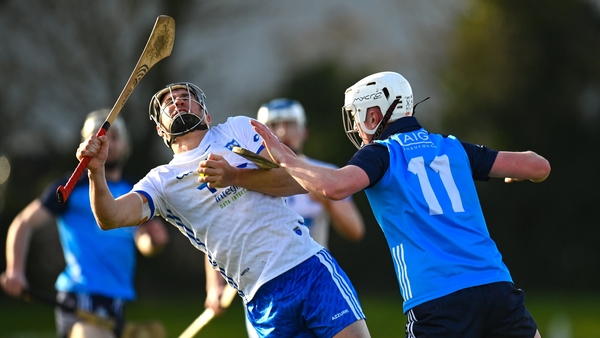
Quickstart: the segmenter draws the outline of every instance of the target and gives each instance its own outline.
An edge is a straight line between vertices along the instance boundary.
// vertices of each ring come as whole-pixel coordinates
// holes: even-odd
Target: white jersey
[[[200,161],[205,160],[210,153],[222,155],[232,166],[242,168],[257,168],[254,164],[231,151],[232,146],[240,146],[256,152],[262,149],[262,139],[252,128],[247,117],[230,117],[224,124],[210,128],[197,149],[174,155],[170,163],[155,168],[134,186],[133,190],[147,197],[151,208],[151,216],[160,215],[180,230],[196,248],[206,253],[213,267],[221,272],[231,286],[237,289],[246,303],[250,300],[261,285],[289,270],[324,248],[311,238],[301,216],[287,207],[283,197],[274,197],[235,186],[224,188],[210,188],[204,183],[199,183],[197,170]]]
[[[318,243],[327,248],[328,246],[330,219],[329,213],[327,212],[322,203],[314,199],[308,194],[298,194],[286,198],[287,203],[290,208],[299,214],[304,218],[305,224],[309,229],[311,235]],[[332,168],[338,168],[331,164],[323,162],[301,155],[300,157],[305,161],[312,164]]]

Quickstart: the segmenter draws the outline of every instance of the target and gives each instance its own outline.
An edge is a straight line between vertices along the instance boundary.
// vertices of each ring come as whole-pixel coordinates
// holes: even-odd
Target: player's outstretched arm
[[[369,182],[368,176],[361,168],[352,165],[348,165],[339,169],[329,168],[308,163],[298,158],[291,150],[281,143],[273,133],[263,124],[255,120],[251,120],[250,122],[256,132],[263,138],[263,142],[270,156],[274,161],[282,166],[304,189],[320,197],[336,200],[340,200],[346,198],[368,186]]]
[[[549,162],[543,157],[531,151],[517,152],[500,151],[497,156],[489,175],[491,177],[504,178],[507,183],[515,181],[529,180],[533,182],[542,182],[549,176],[551,169]]]
[[[52,214],[44,207],[39,199],[33,201],[18,214],[11,224],[9,228],[6,240],[6,271],[0,275],[0,284],[5,292],[10,295],[16,297],[20,296],[22,292],[28,285],[25,273],[27,256],[31,235],[35,229],[53,220]]]
[[[198,182],[207,182],[209,187],[216,188],[231,186],[235,185],[251,190],[260,192],[274,196],[289,196],[297,194],[307,193],[284,169],[280,168],[267,170],[255,169],[243,169],[232,167],[222,156],[214,154],[210,154],[206,160],[200,162],[198,170],[200,176]],[[271,160],[267,151],[263,150],[259,155]]]

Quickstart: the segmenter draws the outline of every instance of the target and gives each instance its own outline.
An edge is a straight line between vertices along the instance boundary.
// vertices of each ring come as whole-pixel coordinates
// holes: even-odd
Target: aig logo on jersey
[[[422,129],[413,132],[403,133],[398,135],[398,141],[406,150],[410,150],[420,148],[435,147],[434,143],[429,139],[429,135],[427,131]]]

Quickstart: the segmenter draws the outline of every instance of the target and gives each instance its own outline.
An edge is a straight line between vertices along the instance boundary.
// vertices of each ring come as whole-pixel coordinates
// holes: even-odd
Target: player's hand
[[[250,122],[254,129],[263,139],[263,144],[269,153],[269,154],[274,161],[284,167],[287,166],[284,164],[291,159],[297,157],[295,153],[288,147],[279,141],[276,135],[265,125],[256,120],[252,119],[251,118]]]
[[[0,276],[0,284],[3,290],[9,295],[15,297],[20,297],[24,289],[26,289],[28,285],[26,278],[23,274],[15,274],[9,275],[5,270]]]
[[[197,171],[199,174],[198,182],[206,182],[210,188],[220,188],[234,185],[234,181],[237,169],[231,166],[225,158],[216,154],[209,154],[207,159],[200,162]]]
[[[222,286],[220,286],[212,289],[207,292],[207,296],[205,302],[205,309],[212,309],[216,317],[217,316],[223,314],[226,310],[220,306],[220,299],[223,294],[225,288]]]
[[[106,134],[98,137],[96,135],[92,135],[81,143],[77,151],[76,155],[79,161],[81,161],[83,157],[90,157],[90,160],[87,166],[88,169],[92,171],[103,167],[108,155],[108,140]]]

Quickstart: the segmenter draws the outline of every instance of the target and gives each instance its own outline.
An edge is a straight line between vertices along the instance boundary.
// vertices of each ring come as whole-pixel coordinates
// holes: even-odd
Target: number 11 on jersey
[[[429,166],[433,171],[439,175],[446,192],[451,202],[453,211],[456,212],[464,212],[463,206],[458,189],[451,172],[449,159],[447,155],[443,155],[441,156],[436,156]],[[421,189],[423,193],[425,200],[429,207],[430,215],[439,215],[444,213],[441,206],[430,182],[428,177],[424,159],[423,157],[416,157],[411,159],[408,165],[408,170],[414,174],[417,175]]]

